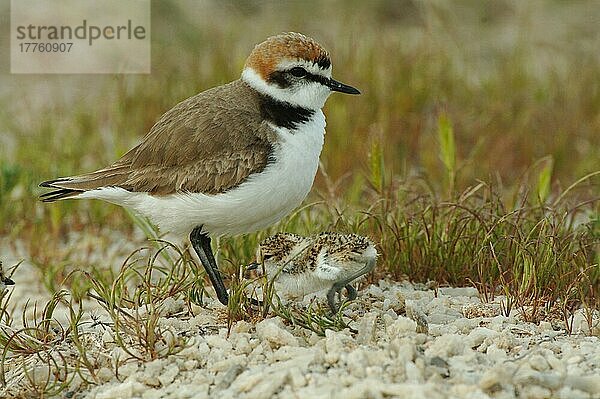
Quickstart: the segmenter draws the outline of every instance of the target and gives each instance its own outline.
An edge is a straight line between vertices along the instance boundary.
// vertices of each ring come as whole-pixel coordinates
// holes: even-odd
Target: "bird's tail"
[[[44,202],[52,202],[63,199],[72,198],[82,193],[85,190],[80,190],[62,187],[60,183],[67,183],[72,179],[68,178],[62,178],[58,179],[41,182],[40,187],[52,188],[56,190],[41,195],[40,200]]]
[[[51,202],[64,199],[73,198],[87,191],[94,190],[104,187],[121,186],[129,172],[129,165],[116,164],[107,168],[83,175],[59,178],[42,182],[39,186],[42,187],[56,189],[40,196],[40,200],[44,202]]]

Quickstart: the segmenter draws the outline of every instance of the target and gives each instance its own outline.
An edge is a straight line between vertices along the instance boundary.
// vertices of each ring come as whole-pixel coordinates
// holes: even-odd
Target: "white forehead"
[[[294,67],[300,66],[307,70],[310,74],[319,75],[330,78],[332,74],[332,69],[331,65],[325,69],[321,68],[317,63],[311,61],[300,59],[293,59],[285,58],[278,62],[275,69],[279,71],[288,70]]]

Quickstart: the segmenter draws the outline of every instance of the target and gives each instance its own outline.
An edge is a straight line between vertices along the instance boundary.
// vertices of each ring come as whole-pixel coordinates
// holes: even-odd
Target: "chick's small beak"
[[[353,87],[337,81],[332,78],[329,78],[326,83],[327,86],[333,91],[335,91],[348,94],[361,94],[359,90]]]
[[[253,270],[257,270],[260,265],[258,262],[253,262],[249,264],[248,264],[246,268],[247,271]]]
[[[260,264],[256,262],[251,262],[253,263],[248,264],[245,269],[244,272],[244,278],[246,279],[250,279],[254,277],[253,274],[257,274]]]

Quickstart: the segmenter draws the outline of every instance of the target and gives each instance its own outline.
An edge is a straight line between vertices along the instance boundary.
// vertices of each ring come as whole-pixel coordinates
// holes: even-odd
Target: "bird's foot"
[[[341,300],[339,305],[335,303],[335,298],[336,294],[341,298],[341,292],[344,287],[346,290],[348,300],[355,300],[357,297],[357,292],[355,288],[349,284],[343,285],[334,284],[330,290],[328,291],[327,296],[328,305],[331,311],[334,315],[337,314],[341,305]]]
[[[348,284],[345,286],[348,300],[355,300],[357,297],[357,292],[355,288],[352,285]]]

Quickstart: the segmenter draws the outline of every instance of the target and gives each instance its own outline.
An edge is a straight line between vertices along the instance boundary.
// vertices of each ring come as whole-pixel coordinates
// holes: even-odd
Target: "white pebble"
[[[218,335],[208,335],[204,338],[208,346],[212,349],[220,349],[226,351],[230,351],[232,350],[232,346],[231,342],[224,338]]]
[[[483,327],[477,327],[469,333],[465,340],[466,345],[471,348],[475,348],[479,346],[487,339],[492,339],[499,334],[498,333],[490,329]]]
[[[430,357],[438,356],[442,358],[445,358],[462,354],[464,351],[465,345],[465,341],[464,337],[457,334],[446,334],[440,337],[439,337],[432,343],[430,347],[425,350],[425,356]]]
[[[417,323],[415,321],[403,316],[399,316],[388,328],[388,334],[392,337],[401,336],[407,334],[416,332]]]
[[[568,386],[566,386],[561,388],[558,392],[558,396],[557,397],[561,399],[590,399],[590,395],[582,391],[573,389]]]
[[[136,381],[127,380],[122,383],[116,384],[109,384],[108,386],[104,386],[100,392],[96,394],[96,399],[112,399],[116,398],[123,399],[128,399],[138,397],[148,389],[142,384]]]
[[[600,375],[597,371],[595,375],[585,376],[567,376],[565,380],[565,384],[570,386],[575,389],[592,394],[600,395]]]
[[[421,370],[412,362],[407,362],[406,361],[405,366],[407,381],[409,382],[418,383],[422,382],[423,379]]]
[[[535,354],[529,357],[529,364],[534,370],[541,371],[545,371],[549,369],[549,365],[545,358],[539,354]]]
[[[162,385],[163,386],[165,386],[171,384],[175,379],[175,378],[179,373],[179,369],[176,364],[170,364],[170,365],[164,368],[158,378]]]
[[[361,318],[357,328],[358,332],[357,337],[357,342],[361,344],[368,344],[373,343],[376,338],[376,330],[377,314],[374,312],[369,312]]]
[[[473,287],[460,287],[456,288],[452,287],[443,287],[439,289],[439,293],[445,296],[460,297],[479,297],[479,293],[477,289]]]
[[[269,343],[272,347],[277,348],[285,345],[298,346],[298,340],[288,331],[282,327],[272,319],[266,319],[256,324],[256,331],[259,338]]]

